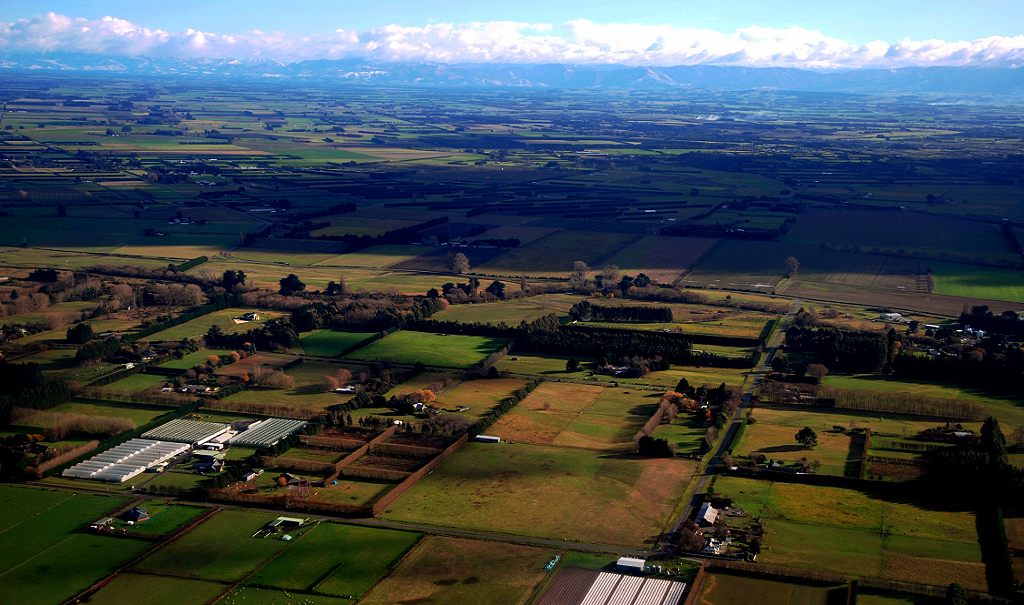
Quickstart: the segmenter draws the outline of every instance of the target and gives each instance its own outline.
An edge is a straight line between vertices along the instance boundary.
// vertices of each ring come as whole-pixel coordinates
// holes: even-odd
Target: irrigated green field
[[[290,590],[311,591],[330,595],[357,598],[374,585],[396,560],[419,539],[420,534],[327,523],[321,523],[306,533],[285,552],[250,578],[248,583]]]
[[[300,342],[305,354],[314,356],[335,357],[355,348],[368,339],[376,335],[373,333],[345,332],[330,330],[315,330],[300,336]]]
[[[134,567],[136,571],[158,573],[187,578],[226,581],[238,581],[250,573],[262,563],[286,548],[290,544],[274,538],[251,537],[267,523],[274,519],[274,515],[230,510],[225,510],[208,519],[194,529],[161,548]]]
[[[349,355],[351,359],[370,360],[380,360],[385,359],[400,363],[412,364],[418,362],[431,366],[468,368],[509,343],[507,339],[471,336],[434,334],[408,331],[398,331],[359,349]]]
[[[224,592],[229,587],[217,582],[127,572],[119,575],[112,581],[90,597],[89,603],[96,605],[122,605],[133,602],[144,594],[146,605],[205,605]]]
[[[0,485],[0,504],[5,514],[0,526],[0,550],[6,554],[0,560],[0,603],[24,603],[59,604],[85,589],[149,547],[149,541],[79,533],[87,525],[127,504],[127,499]]]

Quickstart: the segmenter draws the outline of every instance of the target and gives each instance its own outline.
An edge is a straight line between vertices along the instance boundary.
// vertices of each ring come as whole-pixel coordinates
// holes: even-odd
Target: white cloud
[[[329,34],[306,36],[256,30],[242,33],[224,34],[189,29],[177,32],[152,29],[115,17],[89,20],[50,13],[33,18],[0,24],[0,49],[7,51],[50,52],[78,52],[116,56],[135,55],[245,59],[267,58],[282,61],[353,58],[387,61],[470,63],[474,62],[615,64],[664,66],[707,64],[753,66],[837,68],[966,65],[1024,66],[1024,35],[990,37],[964,41],[923,40],[877,41],[857,45],[801,27],[778,28],[750,27],[728,33],[663,25],[600,23],[580,19],[558,24],[500,21],[457,24],[439,23],[422,26],[389,25],[364,31],[337,29]]]

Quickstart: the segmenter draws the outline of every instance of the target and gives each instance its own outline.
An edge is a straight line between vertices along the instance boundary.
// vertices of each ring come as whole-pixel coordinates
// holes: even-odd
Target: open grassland
[[[160,367],[174,369],[179,369],[184,370],[193,368],[198,365],[205,365],[208,361],[209,357],[214,355],[218,356],[230,353],[230,351],[221,349],[211,349],[201,348],[196,351],[185,355],[179,359],[172,359],[161,364]]]
[[[265,561],[286,548],[289,543],[272,538],[265,539],[252,537],[260,528],[273,519],[273,515],[239,511],[227,510],[218,513],[189,532],[163,547],[136,565],[136,571],[158,573],[187,578],[228,581],[240,580]]]
[[[357,267],[379,269],[395,265],[433,251],[434,247],[419,245],[380,245],[370,247],[359,251],[330,257],[314,264],[318,267]]]
[[[394,562],[420,538],[419,534],[329,523],[321,523],[298,539],[289,549],[251,577],[248,583],[291,590],[308,590],[332,595],[358,597],[372,587]]]
[[[443,408],[454,409],[461,407],[469,407],[465,414],[472,417],[480,417],[517,389],[525,385],[527,381],[521,378],[495,378],[487,379],[472,380],[460,383],[444,391],[438,395],[438,405]]]
[[[227,586],[217,582],[126,572],[119,575],[112,581],[90,597],[89,603],[95,605],[121,605],[132,602],[144,594],[147,605],[206,605],[226,590]]]
[[[490,430],[508,441],[545,445],[569,446],[611,451],[632,449],[632,439],[638,430],[653,413],[657,405],[658,393],[641,392],[564,383],[549,382],[541,385],[511,411],[506,413]]]
[[[287,369],[284,374],[294,379],[294,386],[276,389],[253,387],[225,397],[221,401],[230,406],[248,403],[282,407],[281,413],[286,413],[287,408],[306,410],[321,410],[331,405],[344,402],[351,398],[351,394],[329,392],[325,383],[325,376],[332,376],[341,368],[346,368],[354,372],[354,367],[326,361],[310,359]],[[246,360],[227,367],[233,370]],[[255,374],[249,370],[250,375]]]
[[[673,366],[668,370],[652,372],[645,376],[637,378],[625,378],[593,373],[590,369],[582,369],[576,372],[566,372],[566,363],[569,358],[544,355],[511,354],[496,362],[495,367],[499,370],[521,375],[580,381],[584,380],[599,385],[615,384],[620,385],[645,385],[667,390],[675,388],[681,378],[686,378],[690,384],[698,386],[704,384],[715,386],[724,383],[730,386],[739,386],[743,384],[747,370],[734,368],[701,367],[687,366]],[[588,363],[592,360],[576,358],[580,361]]]
[[[475,270],[502,275],[517,276],[524,273],[528,276],[566,276],[571,272],[574,261],[581,260],[592,266],[602,266],[606,259],[636,239],[636,236],[616,233],[568,231],[557,232],[539,239],[525,246],[513,249],[505,254],[479,265]]]
[[[621,270],[629,274],[644,273],[659,283],[672,284],[683,273],[717,243],[717,239],[681,237],[648,236],[640,239],[615,253],[603,262],[618,266]]]
[[[751,595],[757,595],[758,603],[766,605],[829,605],[839,598],[845,603],[848,587],[809,582],[805,583],[789,582],[722,572],[715,572],[707,575],[696,603],[700,605],[743,605],[749,602]]]
[[[465,323],[479,323],[517,325],[522,321],[529,322],[540,317],[553,313],[560,316],[565,316],[574,303],[584,299],[581,297],[562,294],[550,294],[520,299],[491,303],[451,305],[431,318],[446,321],[457,321]]]
[[[137,373],[104,386],[104,389],[124,393],[135,393],[157,389],[163,386],[167,381],[168,377],[164,376],[147,374]]]
[[[540,548],[431,536],[426,538],[409,553],[389,576],[372,590],[362,602],[368,605],[380,605],[411,602],[438,605],[460,605],[466,603],[485,603],[497,605],[520,605],[526,601],[534,589],[546,576],[544,566],[554,553]]]
[[[0,559],[0,603],[61,603],[105,576],[149,546],[149,542],[128,538],[119,538],[79,533],[80,528],[128,503],[127,499],[0,485],[0,503],[5,513],[0,525],[0,548],[6,555]]]
[[[284,316],[284,312],[253,309],[230,308],[215,311],[184,323],[167,329],[152,335],[148,338],[153,341],[177,341],[184,338],[204,336],[212,326],[216,326],[226,333],[242,333],[261,326],[271,319]],[[257,313],[261,318],[257,321],[248,321],[240,320],[241,316],[251,312]]]
[[[851,489],[780,483],[724,476],[716,482],[716,492],[731,496],[735,505],[766,521],[765,549],[760,556],[765,562],[841,573],[942,585],[957,581],[972,589],[985,590],[986,583],[973,513],[923,507],[909,502],[882,500]]]
[[[906,415],[879,415],[875,413],[812,407],[808,406],[774,406],[769,404],[759,405],[752,411],[756,422],[788,427],[798,430],[807,425],[819,433],[832,429],[835,426],[841,426],[848,431],[870,428],[873,433],[881,433],[910,436],[943,423],[935,420],[917,418]],[[980,427],[980,423],[964,423],[965,427],[977,429]]]
[[[775,242],[762,242],[742,240],[721,240],[698,261],[691,272],[683,276],[680,283],[687,286],[699,286],[761,292],[771,292],[784,275],[784,260],[790,254],[785,250],[779,248]]]
[[[904,381],[877,375],[829,375],[824,380],[824,384],[831,387],[893,393],[907,393],[942,399],[957,399],[970,401],[981,407],[984,414],[996,417],[1003,425],[1003,430],[1007,432],[1024,425],[1024,404],[1018,400],[1006,399],[984,394],[974,390],[936,383]]]
[[[807,448],[795,442],[795,435],[798,430],[790,426],[771,424],[759,419],[756,423],[746,426],[741,442],[734,450],[736,454],[747,457],[761,454],[772,460],[791,463],[804,458],[812,462],[820,462],[819,474],[842,476],[854,474],[860,463],[861,449],[853,447],[858,442],[847,433],[839,433],[828,430],[816,429],[818,444],[813,448]]]
[[[54,412],[80,414],[91,416],[108,416],[129,418],[139,427],[173,410],[166,408],[148,407],[141,404],[137,407],[130,404],[116,403],[101,403],[78,401],[70,401],[49,410]]]
[[[603,455],[589,450],[520,444],[486,444],[470,443],[410,490],[384,516],[391,519],[553,538],[631,545],[639,545],[655,537],[666,523],[694,469],[692,463],[670,459],[641,459]]]
[[[354,359],[365,360],[389,360],[399,363],[413,364],[419,362],[432,366],[468,368],[509,343],[507,339],[471,336],[436,334],[408,331],[398,331],[359,349],[348,356]]]
[[[354,332],[345,332],[324,329],[302,334],[299,339],[304,351],[307,355],[331,357],[337,356],[356,347],[361,343],[374,336],[376,333]]]

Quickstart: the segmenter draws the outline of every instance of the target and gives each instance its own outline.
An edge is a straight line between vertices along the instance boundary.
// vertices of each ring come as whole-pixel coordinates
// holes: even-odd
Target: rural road
[[[694,509],[702,503],[709,481],[716,475],[724,457],[751,406],[753,394],[770,367],[771,362],[783,340],[785,332],[789,327],[796,312],[802,303],[801,299],[794,299],[789,312],[782,318],[765,343],[765,350],[758,365],[749,372],[741,399],[741,403],[734,414],[724,436],[719,440],[716,450],[705,466],[703,472],[696,477],[691,489],[692,496],[675,523],[670,534],[670,543],[679,532],[684,522],[692,517]]]

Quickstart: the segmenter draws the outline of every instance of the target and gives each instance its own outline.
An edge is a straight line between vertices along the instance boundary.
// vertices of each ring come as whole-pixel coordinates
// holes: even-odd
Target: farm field
[[[932,262],[927,266],[934,272],[935,294],[987,299],[1021,303],[1020,307],[1024,309],[1024,271],[991,267],[982,267],[952,263]]]
[[[680,460],[610,457],[587,450],[522,444],[486,444],[470,443],[399,499],[383,516],[390,519],[527,535],[629,545],[642,545],[660,532],[693,472],[694,464]]]
[[[48,410],[54,412],[80,414],[91,416],[106,416],[123,417],[131,419],[137,426],[141,426],[171,411],[170,408],[145,407],[141,404],[137,407],[132,405],[112,402],[103,404],[99,403],[79,401],[72,401]]]
[[[126,572],[120,574],[90,598],[89,603],[96,605],[120,605],[130,602],[141,595],[145,595],[147,605],[204,605],[224,592],[227,587],[217,582]]]
[[[282,312],[251,309],[230,308],[216,311],[159,332],[148,338],[153,341],[176,341],[186,338],[204,336],[212,326],[218,326],[224,333],[242,333],[262,325],[271,319],[284,316]],[[238,319],[243,315],[254,312],[260,315],[260,321],[246,321]]]
[[[0,603],[61,603],[110,573],[117,567],[147,549],[150,543],[140,540],[78,533],[81,528],[127,504],[127,499],[4,485],[0,487],[0,501],[6,514],[0,525],[0,547],[6,555],[0,562]]]
[[[179,359],[172,359],[163,363],[159,367],[184,370],[190,369],[198,365],[205,365],[211,355],[224,355],[231,352],[227,350],[201,348],[196,351],[184,355]]]
[[[285,552],[250,578],[247,583],[290,590],[313,591],[329,596],[346,596],[357,599],[376,583],[392,564],[419,540],[419,534],[342,525],[324,522],[308,531]]]
[[[348,357],[359,360],[378,360],[385,359],[400,363],[410,364],[420,362],[430,366],[461,368],[468,368],[509,343],[506,339],[485,337],[435,334],[402,330],[389,335],[351,353]]]
[[[125,393],[135,393],[161,388],[167,381],[168,377],[159,375],[137,373],[104,386],[105,390],[107,390]]]
[[[633,436],[655,411],[660,395],[656,393],[597,387],[567,383],[547,382],[542,384],[512,410],[502,417],[489,431],[509,441],[545,445],[577,447],[609,451],[633,449]]]
[[[554,553],[541,548],[432,536],[423,539],[398,565],[393,572],[372,590],[361,602],[370,605],[382,605],[406,602],[429,603],[437,605],[460,605],[466,603],[487,603],[497,605],[517,605],[524,602],[531,592],[545,578],[544,566]]]
[[[716,244],[718,240],[706,238],[682,238],[659,236],[647,236],[620,250],[603,262],[618,266],[621,270],[630,274],[641,272],[660,283],[671,284],[694,263]]]
[[[519,375],[593,382],[597,384],[611,384],[649,386],[667,390],[674,388],[681,378],[686,378],[693,386],[705,384],[715,386],[724,383],[730,386],[739,386],[743,384],[747,370],[732,368],[673,366],[668,370],[656,371],[639,378],[625,378],[593,373],[589,370],[583,369],[576,372],[565,372],[568,357],[545,356],[514,353],[508,355],[497,362],[494,366],[500,371],[507,371]],[[578,358],[584,365],[592,360]]]
[[[168,544],[134,566],[135,571],[160,573],[179,577],[206,580],[239,581],[260,564],[286,548],[289,544],[273,538],[264,539],[251,537],[264,525],[274,519],[274,515],[230,510],[225,510],[206,520],[191,531]],[[193,556],[204,552],[206,556]]]
[[[560,231],[534,241],[523,247],[514,249],[492,260],[480,264],[476,269],[485,272],[516,277],[523,273],[529,276],[567,276],[571,271],[574,260],[581,260],[592,266],[602,266],[608,258],[635,240],[635,236],[625,234],[570,231]]]
[[[305,354],[314,356],[335,357],[354,348],[375,335],[375,333],[344,332],[324,329],[302,334],[299,339]]]
[[[496,378],[465,381],[438,394],[438,405],[443,408],[454,409],[461,407],[470,408],[464,413],[472,417],[481,417],[503,399],[510,396],[512,392],[526,384],[526,380],[518,378]]]
[[[1024,426],[1024,403],[1010,399],[1004,399],[977,392],[969,389],[935,383],[903,381],[876,375],[830,375],[825,378],[824,384],[831,387],[895,393],[909,393],[943,399],[962,399],[978,404],[984,413],[996,417],[1004,427],[1003,431],[1012,431],[1014,427]]]
[[[847,595],[847,587],[813,582],[801,583],[789,582],[722,572],[714,572],[707,575],[700,595],[695,602],[701,605],[740,605],[747,602],[751,595],[758,594],[758,602],[767,605],[829,605],[841,599],[844,603]]]
[[[444,321],[456,321],[466,323],[480,323],[517,325],[522,321],[529,322],[543,316],[553,313],[560,316],[565,316],[574,303],[584,299],[577,296],[558,294],[552,294],[492,303],[451,305],[446,309],[434,315],[432,319]]]
[[[332,376],[341,368],[352,369],[352,367],[337,363],[311,359],[287,369],[283,372],[294,380],[293,386],[280,388],[265,388],[255,387],[246,389],[223,398],[221,402],[231,407],[249,403],[257,403],[261,405],[280,408],[280,413],[286,413],[290,409],[319,411],[330,405],[349,400],[351,394],[329,392],[324,382],[326,376]],[[254,356],[228,367],[235,375],[247,370],[243,364]],[[232,407],[239,410],[246,411],[241,407]]]
[[[716,492],[731,496],[735,505],[766,521],[765,549],[760,557],[766,562],[847,574],[897,579],[944,586],[953,580],[975,590],[986,590],[985,571],[977,538],[973,513],[924,508],[910,503],[880,500],[850,489],[779,483],[723,476],[716,483]]]

